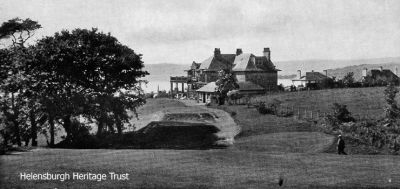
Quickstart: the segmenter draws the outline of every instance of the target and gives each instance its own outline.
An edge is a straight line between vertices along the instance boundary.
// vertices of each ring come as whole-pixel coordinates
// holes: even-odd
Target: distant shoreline
[[[278,75],[278,79],[292,79],[296,78],[296,75],[294,74],[290,74],[292,75]]]

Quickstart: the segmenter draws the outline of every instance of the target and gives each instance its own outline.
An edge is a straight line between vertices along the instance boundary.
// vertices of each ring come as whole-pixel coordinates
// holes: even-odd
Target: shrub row
[[[261,114],[267,114],[276,115],[280,117],[289,117],[294,115],[293,111],[289,110],[280,110],[279,108],[279,104],[275,103],[271,103],[267,104],[264,102],[260,102],[257,106],[256,104],[257,111]]]

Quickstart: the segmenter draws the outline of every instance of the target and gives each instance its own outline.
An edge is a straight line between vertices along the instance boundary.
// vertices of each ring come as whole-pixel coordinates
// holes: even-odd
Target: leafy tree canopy
[[[88,117],[97,119],[100,123],[98,124],[108,123],[113,124],[118,121],[128,121],[126,109],[131,110],[135,112],[135,108],[144,103],[143,92],[138,83],[143,82],[139,79],[148,74],[146,71],[141,71],[144,66],[141,58],[141,54],[136,54],[133,50],[126,46],[121,44],[117,39],[109,34],[105,34],[94,28],[90,30],[84,29],[76,29],[72,31],[65,30],[57,33],[53,36],[44,38],[38,41],[36,46],[35,61],[30,62],[30,67],[41,85],[37,85],[36,91],[48,96],[47,101],[48,107],[55,111],[60,117],[67,117],[81,115]],[[64,126],[67,131],[69,126]],[[67,119],[64,123],[70,123]],[[113,105],[121,104],[117,107]]]
[[[354,82],[354,73],[352,72],[350,72],[346,74],[343,79],[343,83],[348,87],[352,85]]]
[[[34,35],[34,31],[41,28],[41,25],[36,21],[34,21],[28,18],[23,20],[17,17],[7,21],[7,22],[2,23],[0,27],[0,39],[8,38],[12,38],[13,45],[17,45],[23,46],[26,41]]]
[[[219,104],[223,104],[227,96],[227,93],[232,90],[238,89],[239,87],[234,76],[230,71],[226,70],[222,70],[218,72],[218,80],[216,81],[217,89],[217,90],[219,94]]]

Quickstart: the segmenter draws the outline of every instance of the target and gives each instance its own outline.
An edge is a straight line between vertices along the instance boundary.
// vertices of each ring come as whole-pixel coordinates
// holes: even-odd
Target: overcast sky
[[[63,29],[84,28],[96,27],[117,37],[121,43],[127,45],[143,56],[144,63],[170,63],[189,64],[194,60],[198,62],[202,61],[211,55],[215,47],[221,48],[222,53],[234,53],[236,48],[242,48],[246,52],[261,56],[263,47],[271,47],[272,61],[311,59],[351,59],[400,56],[400,0],[286,0],[246,0],[230,1],[206,0],[144,0],[140,1],[130,0],[89,0],[85,1],[79,0],[0,0],[0,21],[3,22],[15,17],[28,18],[38,21],[44,27],[37,32],[38,37],[52,34]]]

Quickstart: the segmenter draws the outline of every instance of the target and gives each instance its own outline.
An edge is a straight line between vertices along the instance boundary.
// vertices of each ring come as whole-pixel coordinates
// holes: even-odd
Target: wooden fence
[[[316,110],[315,107],[297,107],[293,105],[278,105],[276,110],[281,113],[285,115],[292,115],[288,117],[292,117],[296,119],[313,120],[317,121],[321,119],[332,113],[331,111],[326,111]],[[366,120],[379,119],[383,118],[383,107],[380,103],[375,105],[368,105],[363,114],[351,114],[357,121]],[[259,100],[255,100],[250,98],[246,99],[245,97],[240,99],[234,100],[230,102],[231,104],[242,105],[246,105],[250,108],[256,108],[261,102],[265,102],[267,106],[268,105],[265,101]]]

